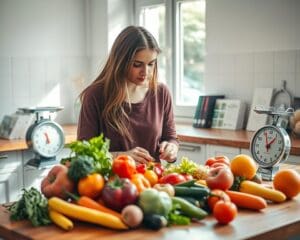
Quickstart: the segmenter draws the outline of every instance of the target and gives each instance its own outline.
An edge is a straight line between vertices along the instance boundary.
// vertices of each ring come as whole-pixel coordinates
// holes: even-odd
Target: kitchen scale
[[[34,113],[36,116],[35,122],[29,127],[26,133],[26,142],[29,149],[33,151],[35,157],[27,162],[27,165],[35,167],[39,169],[48,167],[49,165],[53,165],[57,163],[56,156],[62,149],[64,146],[65,140],[64,133],[62,127],[51,119],[51,113],[57,112],[63,109],[63,107],[38,107],[34,108],[22,108],[18,109],[26,113]],[[47,119],[43,116],[48,114]]]
[[[291,145],[291,141],[289,136],[285,129],[287,120],[295,111],[291,108],[284,109],[282,108],[277,108],[271,107],[266,109],[257,107],[253,110],[257,113],[262,114],[269,114],[272,118],[272,124],[263,126],[256,131],[250,143],[250,150],[253,158],[257,163],[259,165],[258,172],[261,176],[263,180],[272,181],[275,174],[279,169],[279,163],[283,162],[288,158],[290,151]]]

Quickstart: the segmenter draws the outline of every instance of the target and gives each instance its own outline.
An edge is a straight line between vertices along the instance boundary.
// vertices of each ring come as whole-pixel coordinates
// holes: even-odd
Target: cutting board
[[[218,225],[213,217],[210,216],[199,222],[186,226],[174,226],[164,228],[158,231],[154,231],[141,228],[133,230],[119,231],[107,229],[97,225],[74,221],[75,225],[73,230],[67,232],[54,225],[39,227],[33,227],[29,221],[10,221],[9,216],[9,212],[2,206],[0,206],[0,237],[7,239],[36,239],[47,240],[51,239],[60,240],[70,239],[87,240],[95,239],[116,240],[124,239],[125,240],[151,240],[156,239],[181,240],[185,239],[187,240],[202,239],[215,240],[249,239],[253,238],[258,239],[278,239],[279,236],[287,238],[289,236],[300,236],[300,194],[296,199],[290,200],[280,204],[270,204],[267,208],[260,212],[240,210],[236,219],[228,225]]]

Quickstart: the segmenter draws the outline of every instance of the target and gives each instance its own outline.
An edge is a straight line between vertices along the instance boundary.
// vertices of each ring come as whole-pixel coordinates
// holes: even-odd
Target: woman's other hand
[[[175,162],[177,158],[178,148],[179,147],[175,144],[170,142],[164,141],[159,145],[159,147],[160,159],[165,160],[168,162]]]
[[[146,163],[146,164],[151,161],[153,161],[155,160],[149,153],[146,149],[140,147],[136,147],[124,153],[130,156],[134,159],[137,164]]]

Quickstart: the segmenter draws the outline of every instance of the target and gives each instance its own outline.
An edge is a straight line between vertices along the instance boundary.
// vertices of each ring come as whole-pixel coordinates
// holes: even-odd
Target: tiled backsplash
[[[73,123],[77,122],[79,108],[77,104],[78,96],[82,90],[91,79],[92,73],[96,71],[99,66],[88,57],[33,57],[35,58],[0,57],[0,81],[1,85],[0,90],[0,120],[6,114],[10,114],[16,111],[19,107],[42,106],[51,106],[55,105],[64,106],[64,110],[58,113],[56,120],[61,123]],[[89,66],[94,66],[94,70]]]
[[[73,123],[77,122],[79,108],[78,101],[78,95],[87,84],[94,79],[100,67],[99,58],[95,57],[44,57],[40,58],[36,57],[32,58],[2,57],[0,60],[0,80],[1,84],[0,91],[0,119],[6,114],[12,114],[19,107],[46,105],[59,105],[64,106],[64,110],[58,113],[56,120],[61,123]],[[208,55],[206,61],[206,66],[205,87],[207,92],[221,93],[226,95],[227,98],[232,98],[244,100],[248,105],[252,103],[253,89],[260,87],[271,87],[280,89],[282,80],[287,80],[287,89],[295,96],[300,96],[300,50],[283,51],[220,55]]]
[[[206,61],[205,87],[207,92],[215,92],[225,94],[227,98],[235,98],[244,100],[249,104],[251,104],[253,95],[253,90],[256,88],[269,87],[280,89],[282,80],[286,80],[287,85],[287,90],[294,96],[300,97],[300,50],[288,50],[286,51],[262,52],[244,53],[221,55],[208,55]]]

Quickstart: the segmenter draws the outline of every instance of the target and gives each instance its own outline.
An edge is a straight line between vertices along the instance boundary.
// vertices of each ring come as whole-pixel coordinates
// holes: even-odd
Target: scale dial
[[[39,155],[46,158],[50,158],[54,157],[60,152],[64,145],[64,133],[62,129],[59,125],[54,122],[49,120],[45,120],[38,123],[32,126],[31,126],[26,137],[29,147],[32,147],[33,151]]]
[[[289,154],[290,148],[291,146],[290,139],[287,133],[284,128],[276,126],[271,125],[267,125],[259,129],[254,135],[251,141],[251,152],[254,159],[259,165],[261,167],[266,168],[274,166],[278,163],[286,160]]]

